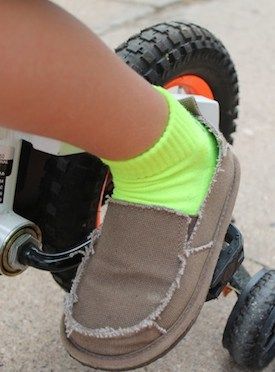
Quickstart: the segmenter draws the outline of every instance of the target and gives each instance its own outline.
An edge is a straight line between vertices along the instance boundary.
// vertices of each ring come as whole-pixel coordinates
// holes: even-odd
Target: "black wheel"
[[[226,326],[223,337],[223,346],[227,349],[234,360],[239,366],[250,368],[250,370],[261,370],[269,364],[275,356],[275,270],[262,270],[252,278],[240,296],[236,304],[231,313]]]
[[[43,248],[46,252],[53,253],[61,252],[83,242],[89,234],[96,226],[96,213],[98,205],[99,196],[106,169],[99,159],[88,154],[84,153],[82,154],[59,157],[52,156],[46,163],[44,176],[41,182],[40,190],[39,211],[38,223],[42,231],[43,241]],[[75,277],[76,269],[53,274],[54,278],[61,287],[69,292],[72,283],[72,279]]]
[[[235,120],[237,116],[238,94],[238,88],[236,71],[228,53],[220,41],[215,38],[210,32],[196,25],[176,22],[155,25],[142,31],[117,48],[116,52],[128,65],[153,84],[164,86],[170,85],[182,87],[189,92],[208,96],[216,99],[220,105],[221,114],[220,127],[228,141],[232,143],[231,135],[235,130]],[[103,180],[102,176],[106,171],[96,159],[86,154],[60,158],[52,158],[48,161],[42,184],[40,215],[39,222],[43,232],[45,249],[50,252],[59,252],[84,241],[89,230],[95,227],[95,220],[96,208],[90,206],[92,202],[98,206],[100,190]],[[64,289],[69,290],[71,282],[75,275],[75,270],[53,275],[56,280]],[[177,78],[182,78],[179,84]]]
[[[189,93],[205,95],[218,101],[220,105],[220,129],[228,141],[232,143],[232,134],[236,128],[234,121],[237,117],[238,95],[238,80],[234,65],[227,51],[221,42],[212,34],[207,30],[194,24],[178,22],[173,22],[169,23],[161,23],[146,29],[135,35],[116,49],[117,54],[133,69],[148,80],[152,84],[169,87],[177,86],[182,88]]]

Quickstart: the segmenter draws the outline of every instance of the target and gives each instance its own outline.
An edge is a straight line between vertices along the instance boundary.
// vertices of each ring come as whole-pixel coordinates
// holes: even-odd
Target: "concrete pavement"
[[[235,212],[236,221],[245,238],[246,266],[253,274],[264,266],[275,267],[275,249],[274,245],[275,229],[275,127],[274,123],[275,111],[275,68],[273,62],[275,58],[274,28],[275,4],[273,0],[214,0],[210,1],[136,0],[56,0],[55,2],[66,8],[99,33],[112,48],[143,27],[162,21],[173,20],[186,20],[195,22],[208,28],[222,40],[232,56],[239,74],[241,94],[240,114],[235,144],[235,148],[241,162],[243,177]],[[1,295],[0,300],[1,337],[0,344],[0,371],[90,371],[68,357],[63,349],[59,340],[59,322],[62,311],[62,292],[50,278],[48,274],[29,269],[27,272],[16,278],[0,278]],[[220,299],[205,305],[197,322],[185,339],[168,355],[140,371],[223,372],[239,370],[230,360],[226,351],[222,348],[221,341],[224,326],[235,300],[233,295],[225,299]],[[265,370],[270,372],[275,370],[275,361]]]

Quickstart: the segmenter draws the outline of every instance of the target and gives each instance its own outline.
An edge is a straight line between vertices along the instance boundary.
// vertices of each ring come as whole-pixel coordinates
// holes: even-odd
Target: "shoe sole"
[[[233,153],[234,175],[231,186],[231,190],[225,200],[221,214],[220,226],[219,230],[214,232],[214,247],[210,252],[207,258],[203,269],[198,280],[201,285],[196,288],[188,305],[176,322],[165,335],[157,339],[146,347],[140,350],[125,355],[115,356],[106,356],[89,352],[70,341],[66,335],[64,321],[64,316],[61,322],[61,338],[65,348],[71,357],[86,366],[104,370],[110,370],[123,371],[143,367],[155,361],[163,356],[176,346],[189,331],[199,315],[207,296],[219,255],[223,245],[217,243],[223,241],[232,216],[239,185],[240,177],[240,169],[238,160]]]

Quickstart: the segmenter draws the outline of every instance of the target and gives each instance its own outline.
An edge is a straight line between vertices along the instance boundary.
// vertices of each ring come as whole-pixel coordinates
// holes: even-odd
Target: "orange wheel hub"
[[[194,75],[183,75],[172,80],[163,86],[167,89],[175,87],[179,87],[184,89],[184,91],[188,94],[200,95],[210,99],[214,99],[214,96],[212,91],[209,86],[203,79],[198,76]]]

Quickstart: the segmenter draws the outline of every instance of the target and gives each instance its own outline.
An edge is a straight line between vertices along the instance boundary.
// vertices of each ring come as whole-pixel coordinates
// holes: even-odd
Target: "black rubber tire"
[[[214,37],[210,32],[196,25],[176,22],[158,24],[142,31],[117,48],[116,53],[131,67],[151,83],[158,85],[163,85],[173,78],[182,74],[191,73],[200,76],[210,85],[216,100],[220,103],[221,113],[221,129],[228,141],[232,143],[231,135],[235,130],[234,120],[237,118],[238,90],[237,75],[230,57],[221,42]],[[97,204],[99,196],[99,186],[102,182],[102,176],[106,171],[101,164],[95,170],[96,159],[85,154],[59,158],[53,157],[48,161],[42,183],[42,190],[40,200],[40,215],[39,224],[43,232],[45,250],[52,252],[60,252],[82,241],[87,236],[87,225],[91,230],[95,225],[95,209],[91,209],[90,205],[93,200]],[[75,270],[54,274],[55,280],[66,290],[70,290],[71,282],[75,275]]]
[[[45,173],[40,186],[40,192],[38,224],[42,231],[44,251],[51,253],[61,252],[83,242],[96,225],[96,213],[100,192],[106,169],[98,158],[85,153],[80,154],[60,157],[51,156],[45,165]],[[54,278],[61,287],[69,292],[72,283],[72,279],[75,277],[76,269],[53,274]]]
[[[219,101],[220,107],[220,128],[228,142],[233,143],[232,134],[236,128],[235,121],[238,113],[237,109],[239,101],[238,96],[238,83],[237,74],[232,61],[227,51],[221,42],[212,34],[207,30],[194,24],[179,22],[170,22],[168,23],[161,23],[143,30],[118,47],[115,52],[132,68],[151,83],[162,86],[178,76],[189,74],[197,75],[207,82],[212,91],[215,100]]]
[[[263,347],[270,342],[273,334],[273,343],[274,341],[275,307],[275,270],[271,270],[263,273],[260,278],[248,291],[244,290],[244,294],[240,296],[231,313],[226,326],[223,337],[223,345],[229,352],[234,361],[240,366],[248,368],[251,370],[260,370],[266,367],[275,356],[275,344],[270,348],[268,354]]]

